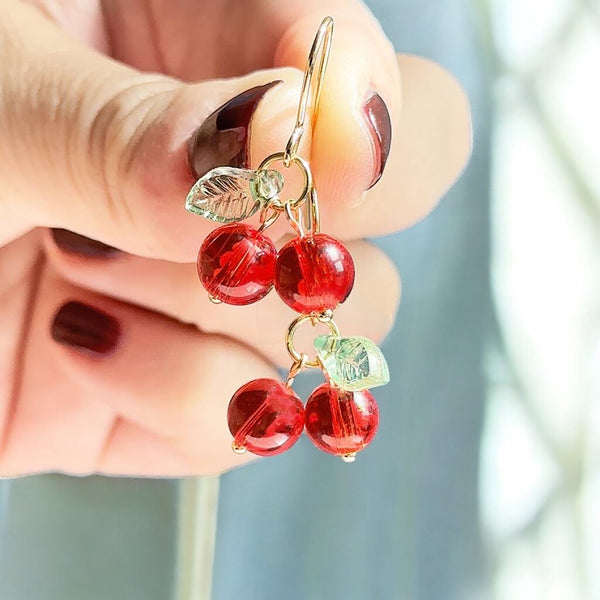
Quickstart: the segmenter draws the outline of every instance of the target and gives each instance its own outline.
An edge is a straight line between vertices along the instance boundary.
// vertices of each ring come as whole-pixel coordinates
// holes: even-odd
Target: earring
[[[285,339],[292,362],[285,382],[269,379],[256,379],[238,389],[229,403],[227,418],[235,452],[242,453],[248,451],[261,456],[276,455],[290,448],[304,431],[316,446],[349,462],[372,441],[377,431],[379,416],[377,404],[368,389],[389,383],[389,370],[381,350],[369,339],[362,337],[342,337],[333,319],[333,310],[347,299],[353,287],[355,272],[351,255],[339,240],[320,232],[318,200],[309,163],[297,153],[306,125],[314,128],[321,88],[332,43],[333,20],[328,16],[322,22],[309,53],[295,126],[284,151],[267,156],[256,170],[225,167],[212,169],[194,184],[186,199],[186,209],[223,225],[207,236],[200,249],[197,263],[199,277],[212,302],[246,306],[261,299],[274,287],[283,302],[300,314],[289,326]],[[295,377],[307,368],[320,368],[326,381],[313,391],[305,406],[292,388]],[[327,327],[329,333],[314,338],[315,358],[297,350],[294,344],[295,332],[304,324]],[[297,235],[278,251],[265,232],[282,214]],[[297,197],[283,200],[284,180],[282,170],[296,168],[303,177],[302,191]],[[258,213],[260,219],[257,228],[241,222]],[[283,165],[281,171],[272,168],[275,163]]]

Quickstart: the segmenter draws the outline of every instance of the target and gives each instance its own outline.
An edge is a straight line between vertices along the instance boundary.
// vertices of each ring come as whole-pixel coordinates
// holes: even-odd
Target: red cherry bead
[[[230,431],[234,437],[234,447],[246,449],[255,454],[263,456],[275,455],[286,451],[300,438],[304,425],[304,408],[299,398],[293,391],[277,380],[264,378],[254,380],[241,387],[233,396],[228,406],[228,423]]]
[[[329,384],[325,383],[314,390],[306,403],[305,412],[305,423],[307,435],[316,446],[327,453],[343,456],[353,454],[365,448],[372,440],[376,433],[379,421],[379,411],[374,397],[366,390],[353,392],[341,390]]]
[[[265,296],[270,290],[274,281],[276,250],[270,239],[252,227],[242,224],[229,224],[216,229],[207,236],[199,251],[197,264],[198,274],[203,285],[213,299],[234,305],[245,305],[253,303]]]
[[[347,298],[354,284],[355,270],[351,255],[341,242],[330,236],[323,234],[295,238],[287,243],[279,252],[276,265],[275,286],[278,293],[284,302],[299,313],[308,314],[314,312],[321,312],[327,309],[333,309]]]

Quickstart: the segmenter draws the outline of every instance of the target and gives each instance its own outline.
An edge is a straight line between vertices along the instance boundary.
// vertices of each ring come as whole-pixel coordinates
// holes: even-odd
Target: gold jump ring
[[[304,367],[321,367],[320,362],[317,358],[313,360],[306,360],[306,353],[299,353],[294,346],[294,336],[299,326],[308,321],[313,326],[323,323],[328,327],[332,335],[339,337],[340,333],[338,327],[331,318],[321,319],[312,315],[301,315],[294,320],[289,326],[286,337],[286,345],[288,352],[296,364],[304,360]]]
[[[265,171],[273,162],[282,162],[288,169],[292,164],[296,164],[303,174],[304,180],[304,186],[301,194],[295,199],[285,201],[275,198],[269,200],[269,205],[274,208],[281,211],[285,210],[285,205],[289,203],[291,208],[295,208],[301,204],[311,192],[313,185],[312,173],[308,164],[304,159],[298,156],[292,157],[288,165],[285,165],[285,152],[277,152],[266,157],[258,167],[257,172]]]

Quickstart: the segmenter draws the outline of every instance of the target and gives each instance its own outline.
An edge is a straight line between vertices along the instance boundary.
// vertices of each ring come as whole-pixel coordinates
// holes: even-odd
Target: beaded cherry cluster
[[[377,431],[379,416],[378,405],[368,389],[389,382],[389,373],[385,358],[374,342],[362,337],[342,337],[333,319],[333,310],[347,299],[354,285],[355,269],[351,254],[339,240],[320,232],[318,203],[309,163],[296,154],[308,114],[311,86],[317,55],[320,50],[316,89],[312,96],[314,116],[331,43],[333,21],[328,17],[322,22],[309,56],[296,125],[285,151],[268,156],[256,170],[222,167],[211,170],[194,184],[186,200],[186,210],[223,224],[207,236],[200,249],[197,264],[199,277],[213,302],[235,305],[248,305],[260,300],[274,288],[283,301],[299,314],[287,330],[286,343],[292,362],[286,382],[266,378],[250,381],[235,392],[228,406],[228,426],[234,438],[232,446],[235,452],[247,451],[263,456],[279,454],[290,448],[305,430],[312,442],[323,451],[350,461],[371,442]],[[304,368],[320,368],[327,381],[314,390],[304,405],[292,388],[293,380]],[[303,323],[326,326],[330,333],[314,338],[316,356],[312,361],[307,354],[298,352],[294,345],[294,334]],[[281,163],[286,170],[296,165],[304,179],[303,191],[295,198],[281,200],[284,178],[281,171],[270,168],[273,163]],[[296,236],[278,251],[265,232],[284,213]],[[259,213],[261,223],[255,227],[241,222]]]

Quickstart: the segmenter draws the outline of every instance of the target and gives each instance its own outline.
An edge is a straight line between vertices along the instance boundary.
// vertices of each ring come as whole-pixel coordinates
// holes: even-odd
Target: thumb
[[[183,262],[194,261],[200,241],[211,225],[183,210],[184,198],[198,175],[218,165],[248,163],[250,154],[259,159],[283,147],[292,128],[302,74],[293,68],[260,71],[239,78],[190,84],[156,74],[143,74],[80,45],[57,29],[37,11],[19,2],[4,2],[0,8],[0,90],[0,210],[0,243],[36,226],[65,228],[139,255]],[[190,137],[194,142],[191,162],[187,157]],[[269,94],[268,108],[260,101]],[[250,124],[253,131],[251,149],[249,145]]]

